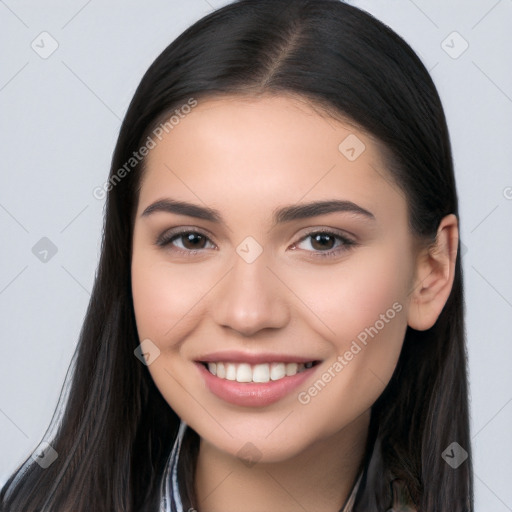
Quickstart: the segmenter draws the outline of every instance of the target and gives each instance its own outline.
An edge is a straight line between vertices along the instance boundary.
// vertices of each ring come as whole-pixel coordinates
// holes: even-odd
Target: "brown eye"
[[[207,239],[200,234],[196,233],[186,233],[174,238],[180,238],[183,240],[183,244],[184,248],[191,250],[198,249],[204,249]]]
[[[157,241],[157,245],[162,247],[169,246],[173,249],[180,250],[183,252],[187,252],[198,251],[215,247],[207,236],[195,231],[183,231],[179,233],[174,232],[162,235]]]
[[[311,245],[314,249],[319,250],[327,250],[332,249],[335,245],[336,241],[336,237],[333,236],[327,233],[319,233],[317,234],[310,235],[311,239]]]
[[[309,253],[313,256],[336,256],[341,254],[356,246],[357,242],[347,237],[337,233],[326,231],[317,231],[310,233],[301,239],[298,243],[293,246],[293,249],[300,249]]]

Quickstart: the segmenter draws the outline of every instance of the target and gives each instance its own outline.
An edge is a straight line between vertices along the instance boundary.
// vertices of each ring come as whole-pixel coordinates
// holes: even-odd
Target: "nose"
[[[264,329],[276,329],[284,327],[290,320],[290,312],[286,299],[286,291],[275,275],[268,267],[267,259],[262,255],[253,262],[249,264],[236,254],[233,266],[216,288],[216,292],[213,298],[212,314],[217,325],[231,329],[247,337],[252,336]]]

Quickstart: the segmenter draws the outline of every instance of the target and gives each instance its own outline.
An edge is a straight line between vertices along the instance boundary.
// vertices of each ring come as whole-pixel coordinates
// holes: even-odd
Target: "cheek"
[[[348,416],[355,417],[373,404],[380,395],[391,378],[399,357],[407,325],[406,312],[406,300],[412,262],[407,256],[390,246],[359,252],[357,256],[347,260],[347,265],[332,266],[324,273],[320,270],[302,280],[298,294],[309,298],[308,304],[315,313],[311,318],[320,318],[323,322],[312,320],[323,337],[331,343],[332,355],[323,364],[324,368],[312,388],[304,390],[302,404],[310,403],[316,414],[329,414],[333,404],[342,404]]]
[[[405,305],[412,266],[412,262],[404,253],[397,250],[390,244],[386,246],[363,248],[347,258],[346,262],[335,265],[320,266],[301,275],[293,278],[294,290],[309,308],[309,316],[324,337],[343,350],[347,342],[380,320],[381,316],[392,317],[392,322],[386,323],[386,332],[393,331],[391,325],[406,321],[402,316],[395,314],[397,309],[405,310]]]
[[[164,262],[156,260],[154,256],[143,251],[134,251],[132,262],[132,289],[134,308],[138,332],[140,339],[149,338],[157,344],[161,350],[171,349],[179,340],[187,326],[197,313],[199,303],[204,292],[204,287],[200,283],[200,276],[175,266],[171,267]],[[175,341],[169,343],[170,338]]]
[[[193,331],[198,322],[199,315],[204,314],[201,310],[201,299],[205,294],[205,289],[200,283],[201,277],[180,267],[171,267],[157,258],[151,251],[134,250],[131,274],[134,309],[139,340],[150,339],[158,348],[161,354],[148,367],[151,377],[167,402],[181,417],[192,421],[194,417],[189,418],[189,412],[194,411],[189,394],[183,392],[190,374],[190,368],[181,361],[181,352],[182,343]]]

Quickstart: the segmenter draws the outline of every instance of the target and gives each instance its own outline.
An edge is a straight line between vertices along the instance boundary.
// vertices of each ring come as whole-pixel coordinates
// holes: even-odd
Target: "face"
[[[404,196],[389,177],[376,144],[368,135],[318,112],[297,98],[278,96],[253,99],[237,97],[203,100],[168,131],[147,156],[134,228],[132,262],[132,290],[138,333],[151,357],[148,369],[162,395],[179,416],[207,442],[233,456],[249,441],[256,446],[262,462],[282,461],[339,432],[370,409],[390,379],[397,362],[405,334],[411,288],[415,273],[415,253]]]

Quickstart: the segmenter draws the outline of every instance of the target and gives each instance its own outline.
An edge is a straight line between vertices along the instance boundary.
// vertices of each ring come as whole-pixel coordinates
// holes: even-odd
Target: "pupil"
[[[198,234],[190,233],[184,236],[185,240],[185,247],[194,249],[195,248],[201,247],[204,243],[204,237]]]
[[[314,248],[319,249],[331,249],[332,247],[333,237],[328,234],[318,234],[313,236],[313,244],[312,244]],[[319,246],[315,247],[315,244],[319,244]]]

